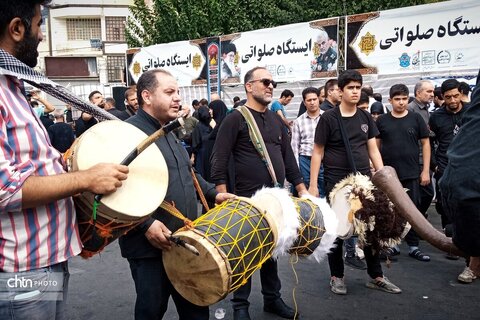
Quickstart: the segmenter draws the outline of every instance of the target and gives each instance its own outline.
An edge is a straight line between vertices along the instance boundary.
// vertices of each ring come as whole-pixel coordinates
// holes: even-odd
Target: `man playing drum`
[[[151,217],[134,229],[119,239],[122,256],[128,259],[137,294],[135,309],[135,320],[142,320],[162,319],[167,309],[169,297],[172,296],[181,320],[200,319],[209,319],[209,308],[194,305],[181,296],[173,287],[165,272],[162,260],[162,250],[169,250],[172,244],[166,237],[184,225],[183,221],[175,217],[160,207]],[[148,135],[152,134],[164,125],[177,118],[181,103],[177,81],[169,72],[161,69],[155,69],[142,74],[137,84],[138,101],[140,106],[135,116],[131,117],[126,121],[139,128]],[[165,201],[175,205],[178,210],[190,220],[197,219],[197,199],[193,179],[190,172],[191,167],[188,154],[176,137],[171,132],[155,141],[155,145],[161,150],[168,167],[168,186]],[[198,173],[197,178],[204,194],[209,201],[220,203],[235,196],[228,193],[217,193],[214,185],[206,182]]]
[[[376,144],[375,138],[379,133],[371,116],[368,112],[356,107],[360,97],[360,92],[363,80],[361,75],[357,71],[347,70],[339,76],[338,86],[342,94],[341,102],[339,106],[323,113],[316,128],[315,137],[315,143],[311,161],[310,182],[309,193],[318,196],[317,178],[321,164],[323,161],[325,188],[327,198],[336,184],[351,173],[356,171],[362,174],[370,176],[370,159],[376,170],[382,169],[383,165],[382,159]],[[381,290],[391,293],[401,293],[400,289],[383,276],[378,252],[374,253],[370,246],[365,246],[364,251],[367,264],[367,272],[372,279],[367,283],[367,287]],[[330,284],[332,292],[339,294],[346,294],[347,290],[344,281],[344,264],[342,256],[342,248],[343,240],[337,238],[337,245],[329,255],[329,263],[331,274]]]
[[[236,177],[235,182],[235,193],[240,196],[250,197],[258,190],[265,186],[270,187],[274,186],[273,178],[259,154],[250,140],[249,131],[241,112],[232,112],[224,119],[218,133],[211,159],[211,179],[216,183],[218,191],[222,192],[226,191],[228,161],[232,152],[234,157]],[[268,105],[272,100],[273,88],[277,86],[271,75],[265,68],[256,67],[246,73],[244,82],[247,99],[245,106],[252,115],[264,140],[278,183],[283,184],[285,178],[295,186],[300,196],[307,191],[290,145],[288,134],[283,128],[283,123],[279,116],[268,109]],[[277,262],[270,258],[262,265],[260,273],[264,298],[264,310],[285,318],[294,319],[295,311],[284,303],[280,296],[281,285],[277,270]],[[250,320],[248,309],[249,304],[248,299],[251,289],[251,278],[245,285],[233,293],[234,320]]]
[[[42,23],[41,4],[45,5],[50,1],[2,0],[0,4],[0,95],[0,177],[0,289],[0,319],[64,319],[65,303],[68,285],[68,274],[67,259],[80,253],[82,245],[79,238],[72,195],[87,191],[99,194],[113,193],[127,177],[128,167],[114,164],[98,164],[87,170],[65,173],[60,153],[51,146],[46,130],[26,99],[22,75],[5,71],[8,65],[26,64],[32,69],[37,63],[37,47],[43,36],[40,27]]]

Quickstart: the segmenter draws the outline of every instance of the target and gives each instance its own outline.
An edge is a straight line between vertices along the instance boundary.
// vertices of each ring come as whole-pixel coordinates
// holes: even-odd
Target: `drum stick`
[[[187,243],[183,240],[177,237],[170,235],[164,233],[168,240],[174,243],[178,246],[182,246],[183,247],[195,255],[198,256],[200,255],[199,251],[192,245],[191,245]]]
[[[159,129],[149,136],[144,140],[124,158],[120,164],[128,166],[133,160],[149,146],[153,143],[159,138],[167,134],[175,129],[184,125],[184,118],[180,117]],[[103,194],[97,194],[94,199],[99,203],[103,196]]]

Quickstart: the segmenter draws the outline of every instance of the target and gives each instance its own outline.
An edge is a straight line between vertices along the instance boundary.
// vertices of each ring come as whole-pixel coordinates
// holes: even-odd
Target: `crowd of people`
[[[477,88],[471,108],[469,101],[470,87],[453,79],[445,80],[438,89],[428,80],[419,81],[411,94],[407,86],[401,83],[393,85],[389,92],[389,109],[356,70],[346,70],[336,79],[330,79],[321,87],[304,88],[297,120],[288,119],[285,109],[295,95],[291,90],[284,90],[275,102],[273,96],[277,85],[267,68],[255,67],[244,74],[245,99],[235,98],[234,108],[229,109],[218,95],[192,102],[192,108],[182,104],[177,82],[172,74],[162,69],[150,70],[142,74],[135,86],[125,91],[125,110],[116,109],[114,100],[97,91],[90,92],[89,101],[149,135],[181,116],[186,125],[154,141],[166,161],[169,177],[165,201],[172,203],[187,219],[194,220],[199,215],[197,194],[202,193],[210,204],[218,204],[237,196],[250,197],[262,187],[283,187],[288,181],[294,194],[329,198],[336,184],[352,172],[371,176],[385,165],[395,168],[400,182],[419,211],[425,215],[436,193],[436,210],[441,216],[443,229],[458,247],[470,256],[458,278],[461,283],[472,283],[480,274],[478,228],[480,224],[478,209],[479,196],[475,184],[462,185],[463,194],[453,191],[442,197],[441,193],[477,167],[473,161],[476,154],[464,151],[466,142],[454,137],[465,135],[470,139],[479,126],[475,112],[480,103]],[[0,87],[1,125],[0,270],[0,319],[65,319],[65,297],[68,292],[68,259],[80,253],[82,246],[79,236],[73,196],[79,193],[107,194],[115,192],[130,173],[126,165],[101,163],[83,171],[65,172],[62,155],[79,136],[99,122],[86,111],[73,120],[70,107],[60,113],[35,91],[26,92],[22,74],[6,71],[9,63],[24,64],[31,68],[35,67],[38,55],[37,46],[42,39],[40,6],[50,1],[7,1],[0,3]],[[175,290],[163,267],[162,250],[171,250],[170,235],[183,226],[182,222],[160,208],[120,239],[121,255],[128,260],[136,290],[135,319],[162,319],[171,296],[181,319],[209,319],[209,309],[188,301]],[[368,245],[358,248],[354,238],[347,241],[338,238],[328,257],[331,291],[336,294],[348,294],[344,278],[344,263],[367,271],[370,278],[365,287],[393,294],[401,293],[401,289],[385,276],[380,263],[381,259],[396,260],[400,252],[397,246],[378,253]],[[260,268],[264,311],[293,320],[299,314],[282,300],[277,260],[270,258]],[[251,284],[249,280],[233,293],[232,304],[235,320],[251,320],[249,312]],[[410,258],[429,263],[431,257],[420,248],[419,237],[412,228],[405,238]],[[16,276],[37,280],[38,286],[22,292],[7,285]],[[266,147],[260,150],[253,142],[253,135]],[[457,174],[459,161],[465,161],[466,167]],[[448,253],[448,259],[460,259]],[[462,130],[462,125],[469,126],[469,131]]]

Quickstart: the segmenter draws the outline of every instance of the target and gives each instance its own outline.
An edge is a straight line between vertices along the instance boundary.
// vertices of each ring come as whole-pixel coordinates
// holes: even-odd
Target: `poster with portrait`
[[[346,69],[358,69],[363,73],[390,74],[463,70],[478,68],[480,29],[480,1],[474,0],[457,0],[410,7],[350,16],[347,17],[346,32]]]
[[[336,76],[338,61],[338,17],[310,22],[293,24],[272,28],[256,30],[222,37],[222,57],[223,65],[221,69],[222,77],[222,83],[242,82],[244,76],[247,71],[257,66],[266,67],[276,81],[299,81],[322,77]]]

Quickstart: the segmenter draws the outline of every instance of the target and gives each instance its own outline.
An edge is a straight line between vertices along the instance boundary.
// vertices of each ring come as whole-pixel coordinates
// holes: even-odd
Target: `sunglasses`
[[[266,87],[268,87],[271,83],[274,89],[275,88],[277,87],[277,82],[276,82],[273,80],[264,78],[262,79],[253,80],[249,81],[250,83],[260,81],[258,82],[262,82],[262,84]]]

